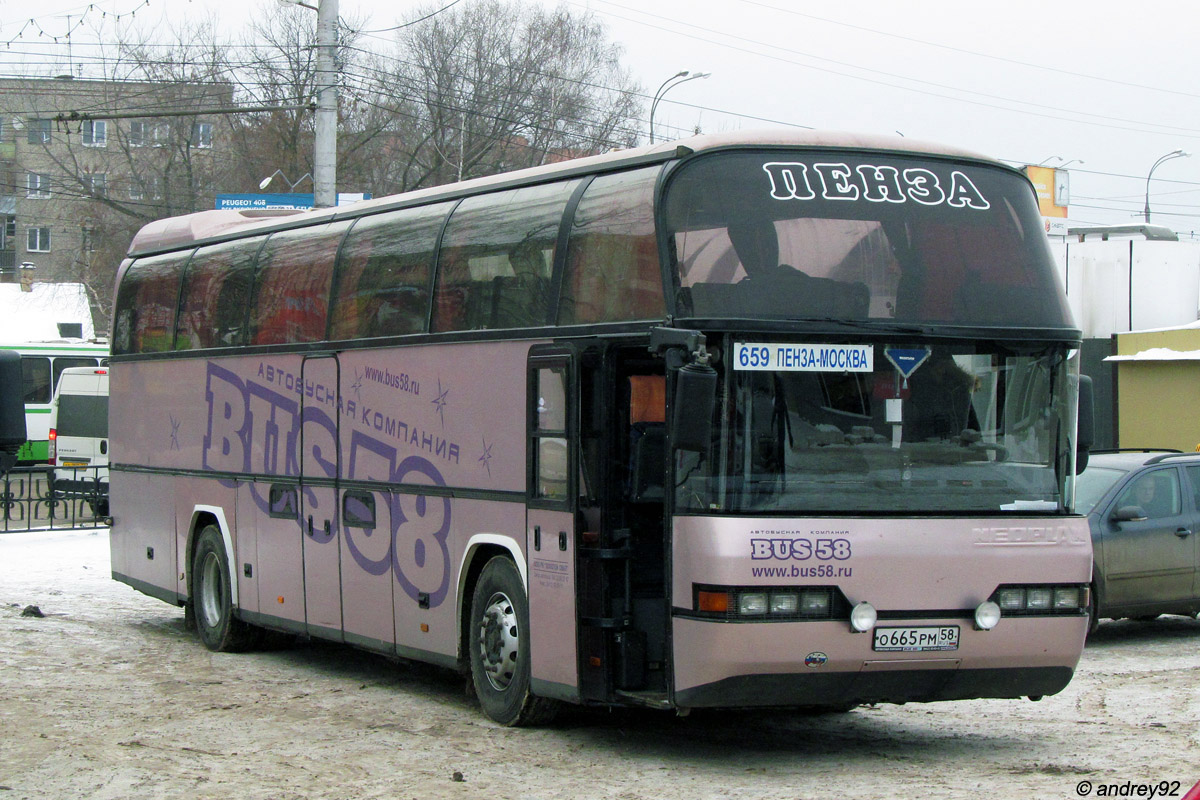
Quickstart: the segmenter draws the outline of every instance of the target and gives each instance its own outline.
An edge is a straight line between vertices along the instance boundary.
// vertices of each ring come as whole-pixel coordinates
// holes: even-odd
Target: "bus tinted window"
[[[265,237],[257,237],[252,239],[218,244],[198,249],[188,266],[184,279],[175,350],[241,345],[245,343],[245,330],[250,289],[253,281],[255,257]]]
[[[251,307],[250,328],[250,343],[257,345],[320,341],[325,338],[328,302],[333,266],[339,242],[351,223],[344,221],[326,225],[321,228],[300,228],[277,232],[270,236],[259,255],[257,275]]]
[[[653,193],[660,166],[636,171],[598,177],[588,187],[576,211],[567,250],[567,270],[558,322],[561,324],[586,323],[659,318],[666,315],[653,215]]]
[[[22,364],[23,394],[25,403],[49,403],[51,398],[51,366],[49,358],[37,356],[24,356],[20,359]]]
[[[360,219],[347,237],[340,258],[331,327],[331,339],[342,339],[398,335],[425,332],[428,313],[430,273],[437,238],[452,204],[407,209]]]
[[[678,314],[698,317],[882,319],[972,325],[1071,326],[1031,189],[1021,177],[1001,168],[891,155],[771,151],[767,153],[718,154],[682,165],[666,190],[666,216],[675,251],[680,288]]]
[[[123,277],[117,297],[112,348],[115,354],[158,352],[171,350],[181,275],[192,250],[139,259],[132,263]]]
[[[437,284],[434,301],[433,331],[446,331],[533,326],[549,324],[550,280],[558,233],[567,201],[578,182],[571,181],[466,198],[451,216],[439,256]]]

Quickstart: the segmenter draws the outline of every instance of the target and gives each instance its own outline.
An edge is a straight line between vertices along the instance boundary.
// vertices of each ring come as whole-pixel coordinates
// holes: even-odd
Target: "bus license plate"
[[[945,651],[958,650],[959,626],[920,626],[922,627],[875,628],[873,647],[874,651],[896,652]]]

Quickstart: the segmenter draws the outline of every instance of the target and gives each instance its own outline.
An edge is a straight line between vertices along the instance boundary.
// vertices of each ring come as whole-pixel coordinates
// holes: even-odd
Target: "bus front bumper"
[[[673,628],[675,664],[674,700],[677,707],[840,707],[870,703],[924,702],[959,699],[1037,697],[1061,692],[1072,678],[1086,634],[1087,617],[1059,617],[1006,619],[992,631],[976,631],[964,620],[948,620],[940,624],[961,624],[961,637],[958,650],[922,652],[874,652],[872,633],[851,634],[844,621],[755,624],[723,623],[675,617]]]

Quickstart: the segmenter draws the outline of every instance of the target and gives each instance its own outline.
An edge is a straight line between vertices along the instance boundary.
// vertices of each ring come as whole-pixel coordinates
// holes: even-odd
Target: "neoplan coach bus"
[[[1074,474],[1089,436],[1076,434],[1080,332],[1074,327],[1049,253],[1031,184],[1013,169],[969,153],[903,140],[808,132],[716,135],[583,159],[331,209],[269,219],[215,211],[146,225],[120,269],[111,345],[113,577],[185,609],[211,650],[252,647],[262,629],[288,631],[469,671],[485,714],[504,724],[540,723],[562,702],[686,710],[705,707],[851,707],[857,704],[1058,693],[1071,678],[1086,637],[1091,555],[1087,522],[1070,512]]]

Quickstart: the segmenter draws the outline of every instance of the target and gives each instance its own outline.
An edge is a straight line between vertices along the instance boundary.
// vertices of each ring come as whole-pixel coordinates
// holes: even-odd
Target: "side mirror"
[[[0,475],[6,472],[16,463],[18,450],[26,442],[26,423],[23,396],[23,381],[21,359],[17,352],[10,350],[0,350]]]
[[[1114,511],[1109,519],[1114,522],[1137,522],[1146,521],[1148,517],[1145,511],[1139,506],[1122,506]]]
[[[672,424],[673,444],[676,449],[705,453],[712,447],[713,417],[717,395],[717,372],[706,363],[694,363],[683,366],[676,372]]]
[[[1080,474],[1087,467],[1089,459],[1089,452],[1094,443],[1095,429],[1094,394],[1092,378],[1080,374],[1079,382],[1078,419],[1076,439],[1076,474]]]

